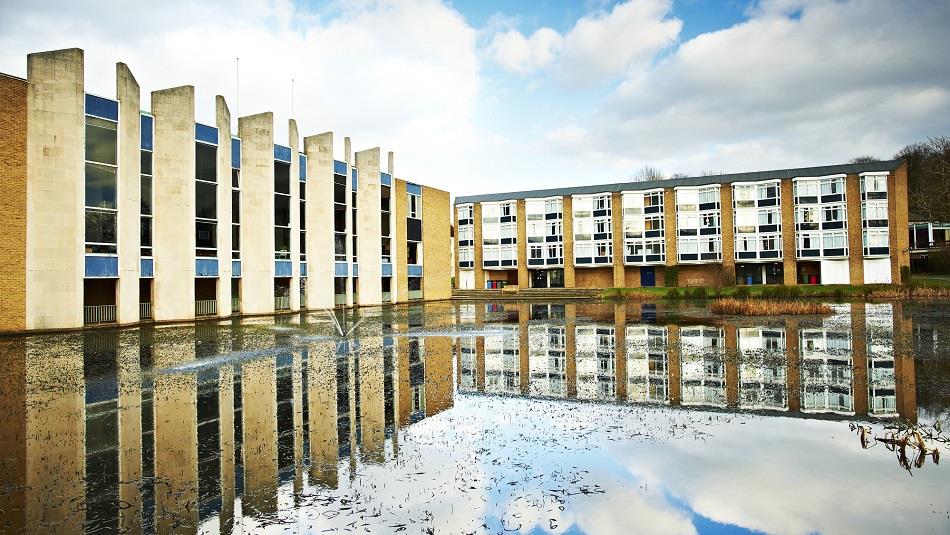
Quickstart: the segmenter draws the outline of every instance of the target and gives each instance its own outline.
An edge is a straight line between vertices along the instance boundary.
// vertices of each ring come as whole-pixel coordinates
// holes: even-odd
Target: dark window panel
[[[275,251],[284,252],[290,252],[290,228],[279,228],[279,227],[275,229]]]
[[[275,195],[275,226],[290,226],[290,197],[283,195]]]
[[[240,223],[240,191],[232,191],[232,223]]]
[[[290,164],[275,161],[274,165],[275,193],[279,193],[290,194]]]
[[[216,219],[216,185],[199,181],[195,183],[196,185],[196,218]]]
[[[142,217],[140,223],[140,245],[143,247],[150,247],[152,244],[152,217]]]
[[[196,179],[211,182],[216,182],[217,152],[217,147],[200,143],[196,143]]]
[[[85,242],[108,243],[116,243],[116,222],[117,216],[116,212],[87,209],[85,213]]]
[[[141,174],[150,175],[152,174],[152,153],[148,151],[141,151]]]
[[[196,224],[196,247],[203,248],[216,248],[217,244],[216,235],[216,223],[212,222],[198,221]]]
[[[152,215],[152,177],[143,175],[141,178],[140,201],[140,213],[144,215]]]
[[[88,161],[112,165],[116,165],[117,161],[117,127],[116,123],[95,118],[86,117],[85,142],[85,159]]]
[[[116,199],[116,172],[115,168],[99,165],[87,163],[85,167],[85,202],[86,206],[101,208],[109,208],[113,209],[117,208]]]

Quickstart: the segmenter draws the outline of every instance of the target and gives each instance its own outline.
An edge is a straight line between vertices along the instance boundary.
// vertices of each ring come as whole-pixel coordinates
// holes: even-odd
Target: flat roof
[[[521,191],[462,196],[456,198],[454,204],[461,204],[562,196],[647,190],[661,188],[671,188],[685,186],[700,186],[714,184],[727,184],[735,182],[751,182],[775,179],[785,179],[801,177],[816,177],[841,174],[855,174],[873,172],[890,172],[896,169],[902,164],[902,160],[890,160],[886,161],[835,165],[726,174],[658,180],[624,182],[607,184]]]

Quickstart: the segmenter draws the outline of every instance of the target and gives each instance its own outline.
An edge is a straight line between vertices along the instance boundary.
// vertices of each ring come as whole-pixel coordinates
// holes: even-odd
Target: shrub
[[[707,299],[707,294],[705,287],[696,287],[689,293],[689,297],[693,299]]]
[[[677,288],[670,288],[667,292],[665,296],[666,299],[678,299],[682,296]]]
[[[825,304],[813,302],[793,301],[776,301],[727,299],[718,299],[711,304],[710,308],[713,313],[725,315],[763,316],[791,315],[831,314],[833,310]]]
[[[669,287],[678,287],[678,267],[674,266],[669,266],[664,269],[664,275],[665,285]]]
[[[911,279],[909,266],[902,266],[900,270],[900,276],[901,280],[900,283],[905,285],[910,283]],[[944,267],[950,267],[950,262],[948,262],[948,266]]]
[[[734,294],[734,298],[746,299],[751,296],[751,292],[748,286],[738,286]]]
[[[834,291],[833,296],[836,301],[840,302],[844,300],[846,296],[844,290],[841,288],[836,288]]]

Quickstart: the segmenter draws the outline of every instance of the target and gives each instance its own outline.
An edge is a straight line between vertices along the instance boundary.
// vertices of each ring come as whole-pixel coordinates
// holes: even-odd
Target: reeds
[[[776,300],[753,300],[726,298],[714,301],[710,306],[711,311],[717,314],[726,315],[759,316],[802,315],[831,314],[833,310],[826,304],[811,302]]]
[[[886,299],[946,299],[950,298],[950,288],[944,287],[907,287],[893,286],[870,292],[869,297],[873,298]]]

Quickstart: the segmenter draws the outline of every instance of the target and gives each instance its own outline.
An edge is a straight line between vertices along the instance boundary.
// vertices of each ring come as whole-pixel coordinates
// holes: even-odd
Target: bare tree
[[[640,182],[658,180],[664,180],[665,176],[661,170],[655,167],[649,165],[645,165],[636,171],[633,177],[633,182]]]
[[[721,171],[708,170],[705,170],[701,171],[700,176],[717,176],[725,174]]]
[[[670,179],[686,178],[690,175],[680,172],[676,172],[670,175]]]
[[[902,159],[908,163],[908,191],[910,210],[918,213],[929,221],[950,221],[950,137],[930,137],[927,142],[908,145],[895,154],[895,159]]]
[[[854,164],[869,163],[880,162],[881,160],[875,156],[869,155],[863,155],[852,158],[848,163]]]

